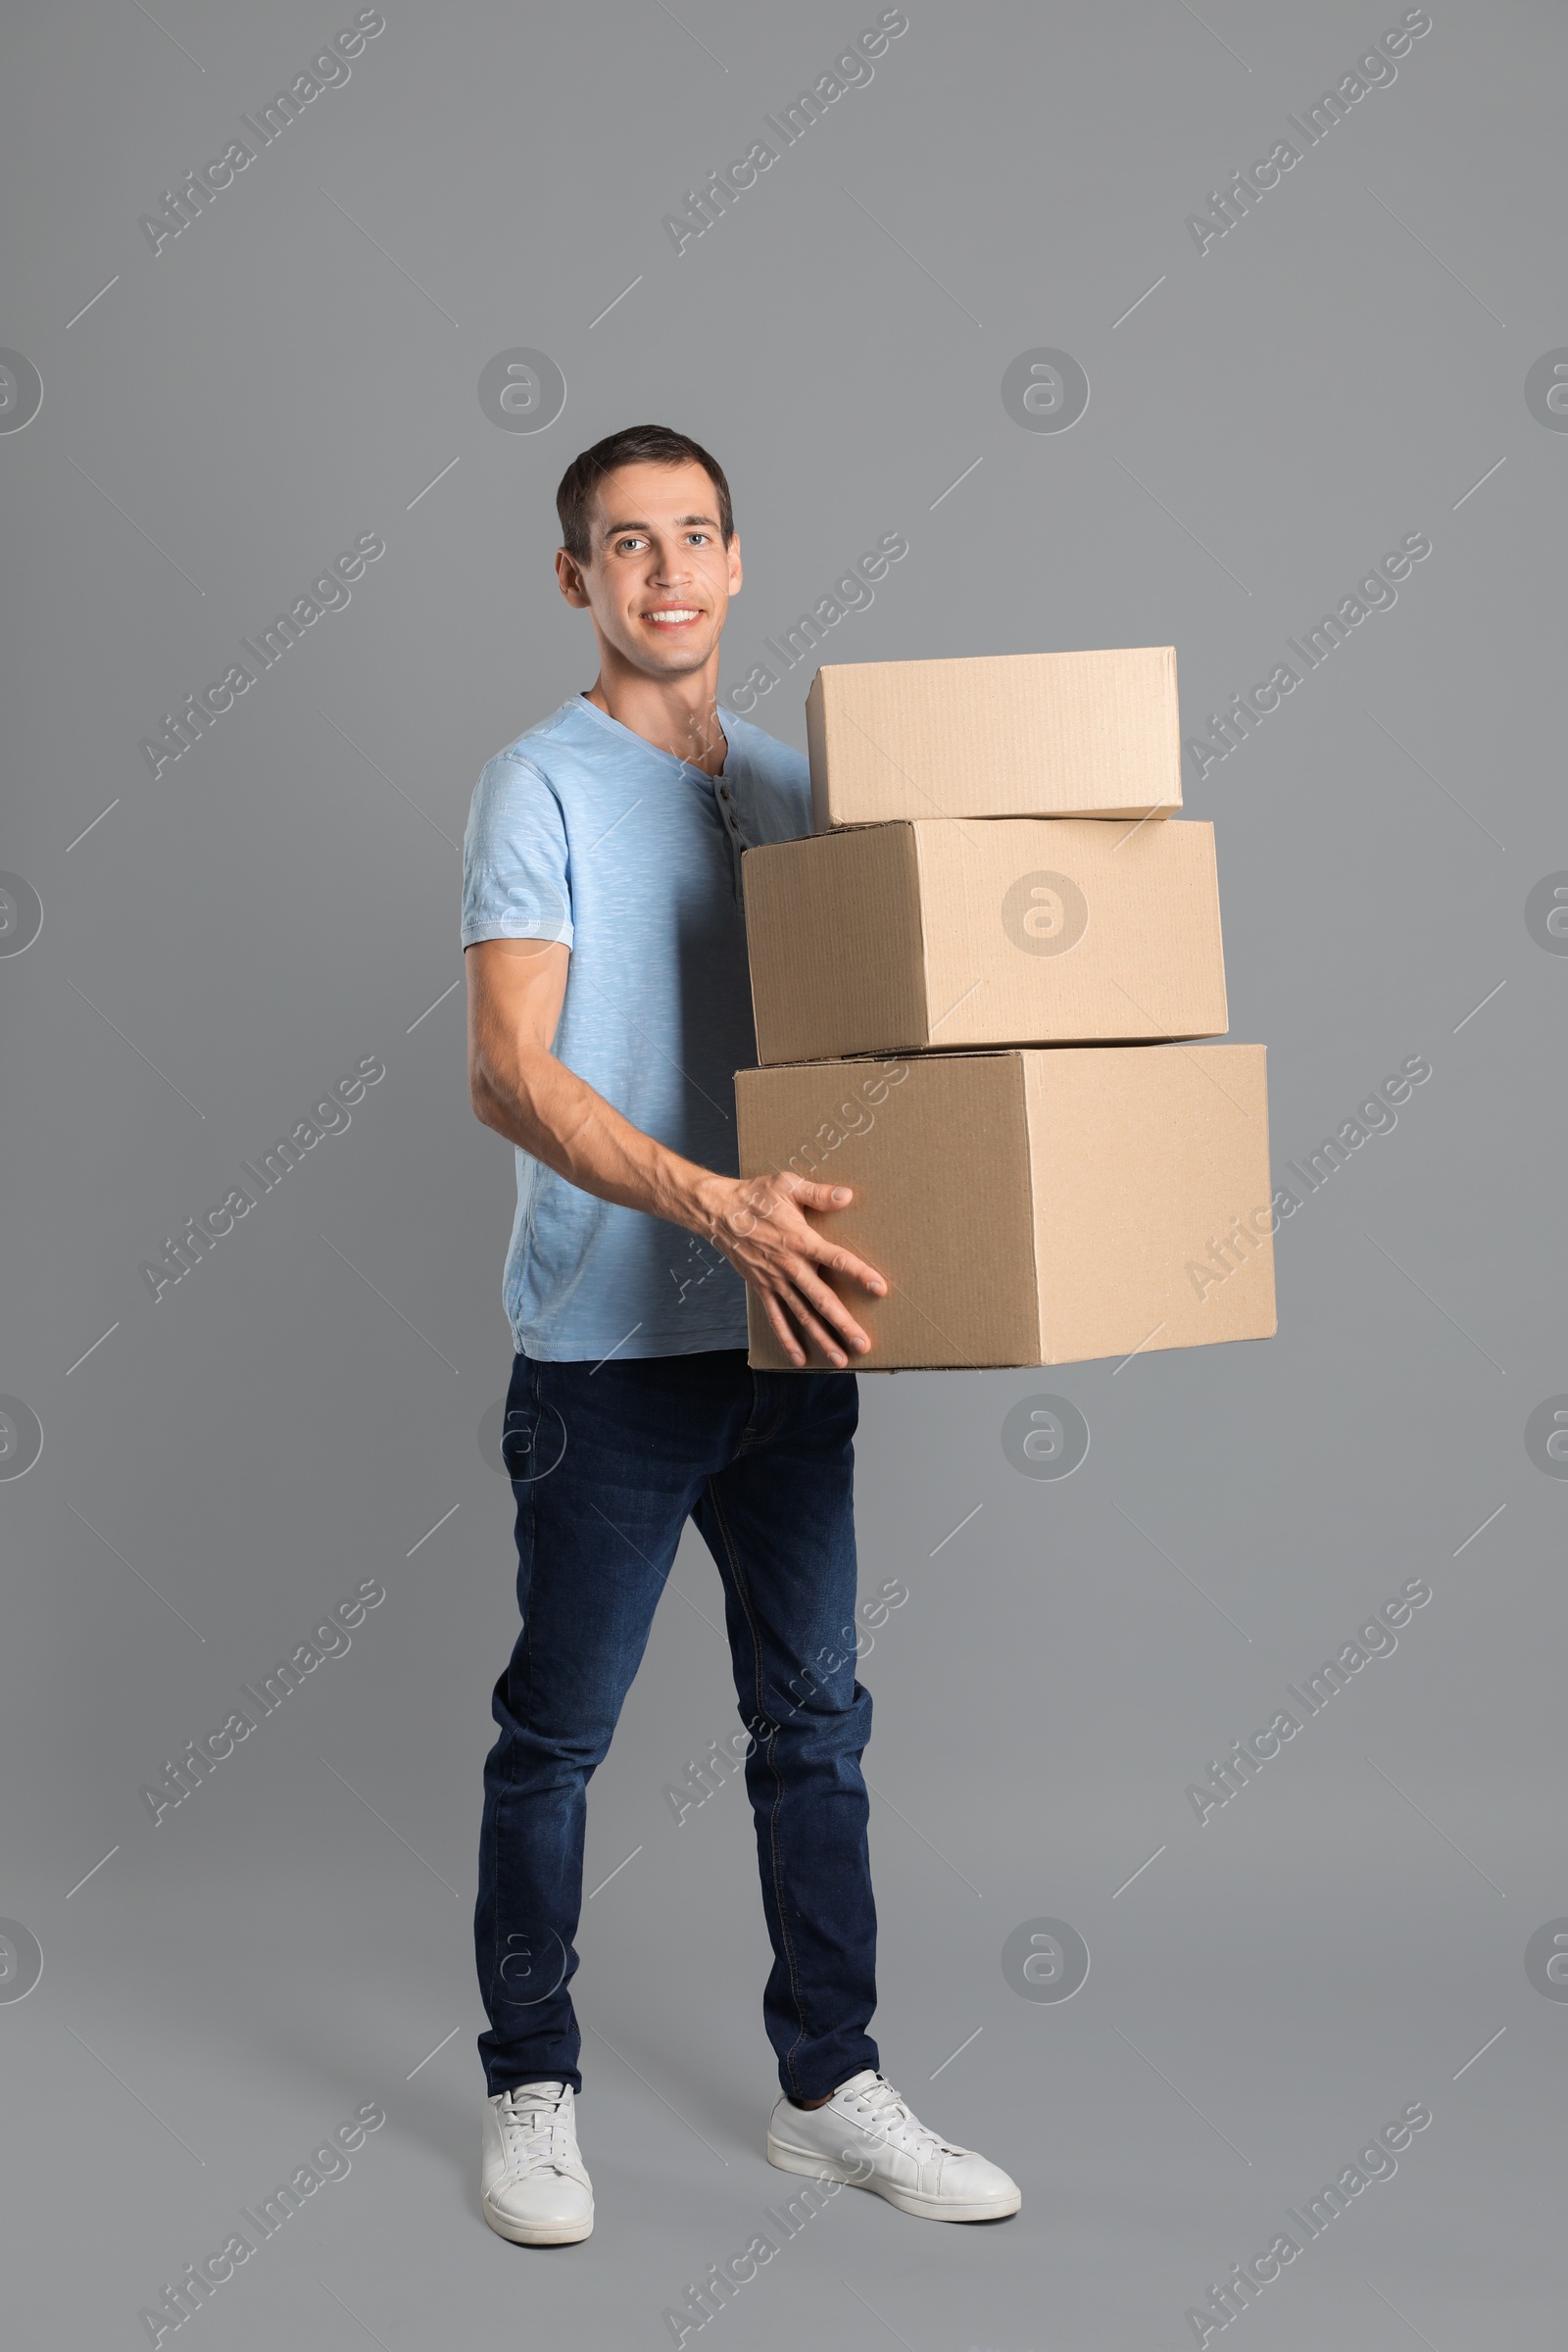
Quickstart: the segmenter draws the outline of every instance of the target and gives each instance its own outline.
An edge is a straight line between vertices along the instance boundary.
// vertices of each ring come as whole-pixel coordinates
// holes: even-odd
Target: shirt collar
[[[725,764],[717,775],[710,776],[701,767],[651,742],[625,726],[589,700],[585,691],[579,691],[569,708],[627,743],[635,746],[646,757],[660,761],[710,794],[717,782],[726,781],[733,788],[736,780],[731,770],[734,746],[728,725],[724,726],[727,747]]]

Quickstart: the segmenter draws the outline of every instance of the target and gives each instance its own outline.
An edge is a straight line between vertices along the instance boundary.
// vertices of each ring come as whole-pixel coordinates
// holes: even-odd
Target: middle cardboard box
[[[749,850],[742,870],[759,1061],[767,1066],[860,1054],[1015,1045],[1181,1039],[1224,1034],[1228,1023],[1212,824],[1179,818],[1130,824],[1119,819],[1018,818],[891,820]]]

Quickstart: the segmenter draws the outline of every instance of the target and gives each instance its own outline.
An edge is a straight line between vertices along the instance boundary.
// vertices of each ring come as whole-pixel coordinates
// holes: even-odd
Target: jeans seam
[[[494,1808],[491,1883],[496,1888],[491,1984],[493,1987],[501,1983],[503,1929],[499,1872],[502,1802]],[[537,1566],[537,1480],[529,1479],[526,1502],[528,1517],[529,1600],[531,1604],[533,1577]],[[531,1717],[532,1689],[531,1605],[521,1609],[525,1663],[524,1715]],[[539,1365],[533,1358],[528,1361],[528,1397],[536,1425],[539,1411]],[[513,1742],[507,1761],[507,1797],[516,1795],[516,1742]]]
[[[531,1647],[532,1585],[537,1569],[537,1476],[529,1480],[528,1505],[529,1515],[529,1605],[523,1611],[523,1631],[526,1664],[526,1686],[525,1694],[528,1716],[531,1722],[533,1690],[533,1667]],[[533,1411],[532,1461],[537,1469],[539,1426],[542,1410],[540,1392],[540,1369],[537,1361],[530,1361],[530,1401]]]
[[[795,1951],[791,1940],[781,1876],[777,1838],[784,1785],[774,1754],[777,1734],[775,1726],[767,1741],[767,1763],[775,1781],[776,1796],[769,1828],[769,1852],[773,1888],[791,1991],[799,2022],[797,2039],[780,2061],[794,2080],[793,2057],[808,2033],[802,2000]],[[755,1702],[758,1715],[767,1721],[760,1640],[739,1555],[713,1481],[710,1478],[707,1491],[752,1639],[755,1678]]]

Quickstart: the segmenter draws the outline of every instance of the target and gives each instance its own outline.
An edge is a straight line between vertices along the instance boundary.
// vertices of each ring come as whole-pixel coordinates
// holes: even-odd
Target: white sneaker
[[[878,2072],[866,2069],[847,2082],[820,2108],[801,2109],[781,2095],[769,2119],[766,2153],[770,2163],[788,2172],[858,2185],[877,2193],[901,2210],[921,2218],[954,2222],[987,2221],[1010,2216],[1021,2208],[1021,2191],[1009,2176],[975,2151],[948,2142],[918,2121],[908,2106]]]
[[[514,2243],[546,2245],[575,2242],[587,2237],[593,2227],[593,2194],[575,2136],[573,2089],[557,2079],[528,2083],[489,2098],[483,2120],[481,2201],[485,2221],[497,2232]]]

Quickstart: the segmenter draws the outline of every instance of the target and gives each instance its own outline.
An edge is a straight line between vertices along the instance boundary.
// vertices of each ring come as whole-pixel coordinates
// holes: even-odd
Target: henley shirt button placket
[[[714,789],[720,808],[720,813],[731,843],[732,879],[737,899],[741,896],[740,857],[748,845],[734,809],[730,788],[721,782]]]

